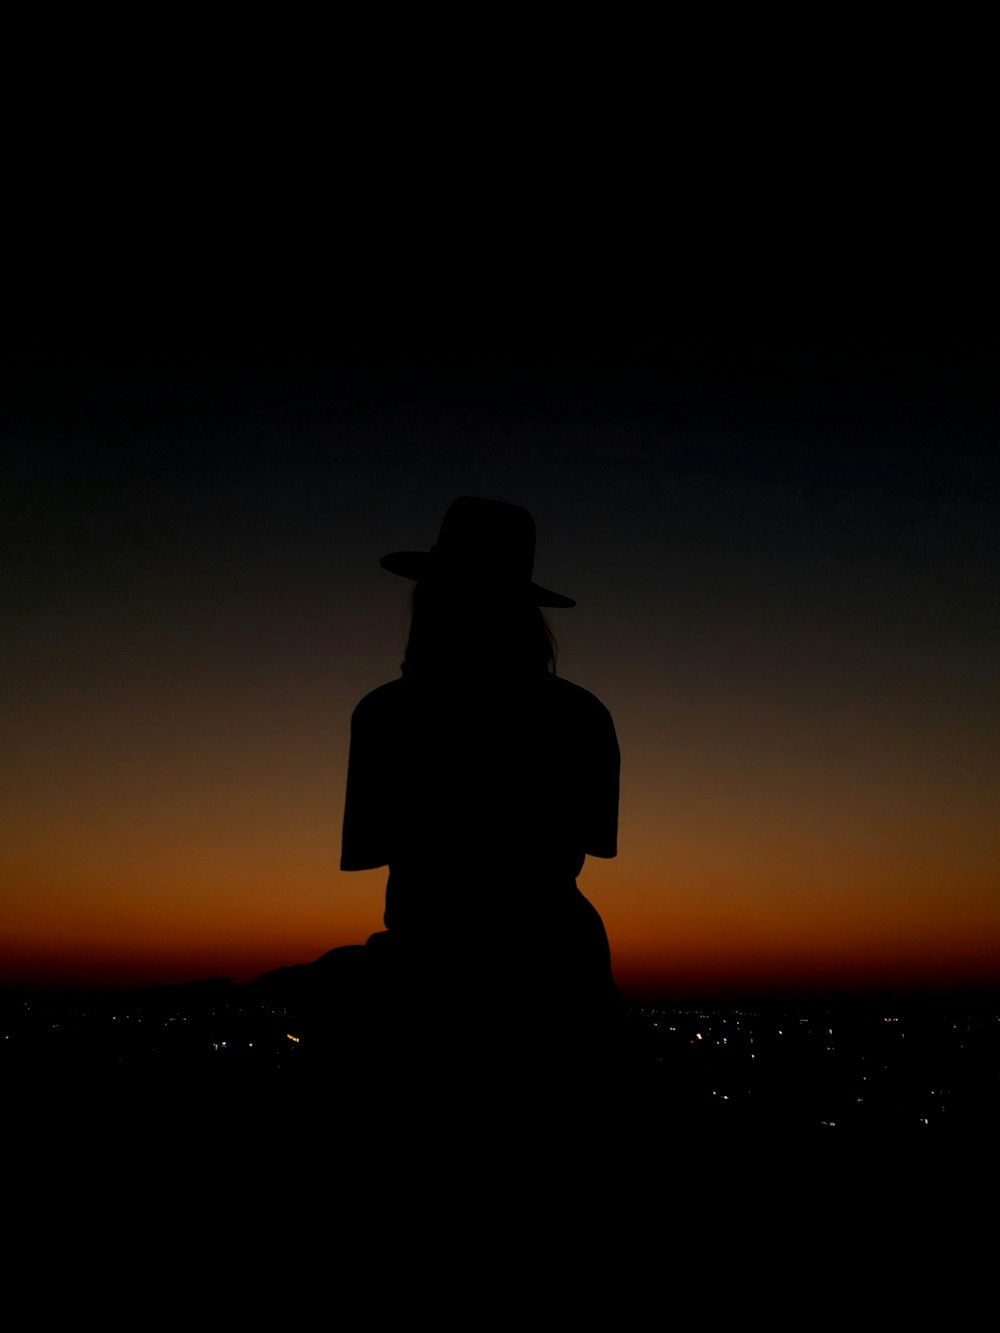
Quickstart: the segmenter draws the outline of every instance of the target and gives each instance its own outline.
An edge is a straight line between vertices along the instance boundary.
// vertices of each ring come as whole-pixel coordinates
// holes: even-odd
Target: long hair
[[[482,676],[518,679],[551,673],[556,671],[557,643],[539,607],[518,589],[483,592],[433,580],[421,580],[413,590],[410,632],[401,669],[404,678],[412,680],[452,680]]]

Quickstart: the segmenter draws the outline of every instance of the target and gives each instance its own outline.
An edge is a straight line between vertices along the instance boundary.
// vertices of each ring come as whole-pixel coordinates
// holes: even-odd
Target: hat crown
[[[535,548],[535,523],[529,511],[521,506],[502,501],[466,496],[453,501],[443,518],[437,543],[428,551],[405,551],[389,553],[381,559],[382,568],[405,578],[443,580],[465,595],[506,595],[527,593],[537,606],[575,607],[574,600],[532,582]]]
[[[465,565],[480,576],[487,575],[514,580],[530,579],[533,572],[536,536],[534,520],[527,510],[515,504],[475,497],[461,497],[451,504],[443,519],[437,543],[432,547],[436,560],[452,566]]]

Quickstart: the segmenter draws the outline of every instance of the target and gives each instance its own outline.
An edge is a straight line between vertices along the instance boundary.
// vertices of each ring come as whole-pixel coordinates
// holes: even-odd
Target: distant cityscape
[[[937,1134],[992,1127],[1000,1110],[1000,1005],[994,1001],[893,1003],[871,1000],[703,1006],[631,1005],[624,1014],[621,1065],[606,1076],[618,1080],[643,1111],[694,1127],[808,1130],[839,1133],[912,1131]],[[89,1090],[142,1085],[255,1091],[294,1088],[301,1076],[335,1078],[339,1053],[334,1039],[319,1047],[294,1006],[220,980],[127,993],[0,995],[0,1062],[10,1096],[80,1080]]]

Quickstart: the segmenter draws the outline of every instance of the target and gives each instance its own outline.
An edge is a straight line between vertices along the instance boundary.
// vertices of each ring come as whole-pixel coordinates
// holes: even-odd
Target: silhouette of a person
[[[573,607],[575,602],[532,582],[536,528],[528,510],[510,504],[467,496],[451,504],[431,551],[392,553],[380,562],[390,572],[416,580],[411,629],[400,677],[364,697],[353,713],[341,863],[345,871],[389,867],[383,932],[368,942],[389,965],[398,999],[423,1004],[432,996],[434,1014],[462,1027],[463,1041],[502,1031],[517,1040],[551,1040],[553,1024],[578,1035],[610,1022],[618,1003],[604,923],[575,883],[586,856],[614,857],[617,850],[619,751],[612,717],[598,698],[554,673],[554,643],[539,607]]]

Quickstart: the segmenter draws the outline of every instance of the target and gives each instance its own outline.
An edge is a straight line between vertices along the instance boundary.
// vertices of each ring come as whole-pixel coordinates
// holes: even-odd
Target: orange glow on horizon
[[[606,922],[616,977],[626,992],[749,986],[845,988],[884,984],[1000,984],[1000,897],[995,890],[1000,844],[993,791],[986,785],[964,788],[936,769],[900,766],[887,744],[872,757],[869,730],[849,754],[834,725],[817,725],[808,764],[799,733],[786,737],[790,757],[780,755],[773,734],[756,736],[753,762],[714,733],[690,735],[675,727],[667,744],[652,705],[619,711],[623,777],[619,858],[586,861],[579,883]],[[88,717],[67,740],[55,725],[48,745],[25,751],[16,782],[9,783],[0,838],[0,876],[5,886],[0,985],[134,985],[224,976],[243,983],[278,966],[307,962],[340,945],[359,944],[382,927],[385,870],[344,874],[337,869],[349,713],[359,691],[350,681],[328,705],[329,729],[315,735],[302,717],[246,724],[247,701],[188,700],[147,723],[144,711],[106,731]],[[174,731],[183,713],[214,718],[218,732],[199,743]],[[614,704],[613,681],[596,691]]]
[[[851,989],[851,987],[1000,985],[1000,959],[988,939],[1000,936],[1000,904],[989,905],[990,930],[983,932],[984,904],[974,911],[975,894],[944,921],[931,895],[921,908],[919,895],[909,895],[906,919],[900,919],[892,898],[857,892],[823,904],[810,895],[795,896],[786,885],[737,895],[734,884],[694,893],[656,891],[652,882],[631,882],[626,860],[587,863],[580,886],[603,915],[611,943],[616,980],[629,997],[717,989]],[[192,884],[186,893],[129,895],[122,886],[99,899],[95,885],[49,885],[45,931],[30,910],[40,902],[41,886],[14,906],[0,950],[0,972],[6,985],[109,987],[172,983],[224,976],[240,984],[277,967],[312,961],[333,947],[360,943],[380,928],[385,872],[379,870],[299,882],[295,892],[271,893],[262,885],[240,897],[233,886],[210,895]]]

